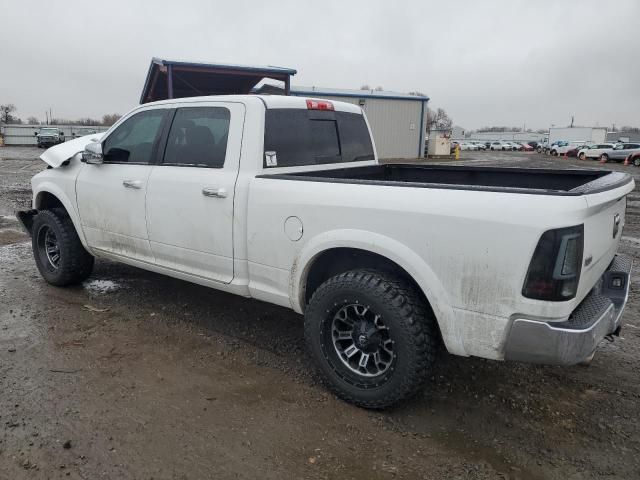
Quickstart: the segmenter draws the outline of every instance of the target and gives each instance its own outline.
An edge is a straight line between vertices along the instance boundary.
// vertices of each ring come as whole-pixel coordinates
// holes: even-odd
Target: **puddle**
[[[92,280],[83,282],[83,286],[88,292],[95,294],[105,294],[113,292],[123,288],[122,285],[110,280],[95,279],[97,280]]]
[[[634,237],[622,236],[621,239],[622,241],[630,243],[637,245],[640,245],[640,239]]]
[[[26,241],[25,242],[9,244],[0,246],[0,265],[5,265],[9,262],[28,257],[31,257],[32,252],[30,242]]]

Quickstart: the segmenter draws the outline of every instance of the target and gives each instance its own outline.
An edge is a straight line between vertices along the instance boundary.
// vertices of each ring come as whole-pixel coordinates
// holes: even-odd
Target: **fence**
[[[5,145],[37,145],[37,138],[35,133],[39,132],[41,128],[54,127],[59,128],[64,134],[65,140],[71,140],[79,130],[88,128],[100,132],[106,131],[109,127],[97,126],[63,125],[3,125],[0,129],[3,136]]]

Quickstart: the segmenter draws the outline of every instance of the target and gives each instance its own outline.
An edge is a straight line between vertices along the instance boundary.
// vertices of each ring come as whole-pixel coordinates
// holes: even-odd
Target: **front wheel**
[[[56,286],[64,286],[82,282],[90,275],[94,264],[94,257],[85,250],[69,217],[63,209],[41,210],[34,218],[32,228],[32,246],[36,265],[42,276],[49,283]]]
[[[305,314],[305,340],[326,384],[342,399],[366,408],[382,408],[390,406],[413,395],[422,387],[435,361],[439,340],[434,318],[420,294],[411,284],[390,274],[373,270],[353,270],[330,278],[314,292]]]
[[[609,159],[608,155],[606,154],[602,154],[600,158],[601,163],[607,163]]]

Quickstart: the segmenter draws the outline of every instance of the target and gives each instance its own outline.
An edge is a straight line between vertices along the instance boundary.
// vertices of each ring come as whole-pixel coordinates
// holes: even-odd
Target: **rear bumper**
[[[526,319],[518,319],[514,320],[505,344],[505,360],[512,360],[546,364],[565,365],[573,365],[587,360],[592,356],[600,342],[608,335],[619,332],[621,325],[621,319],[628,297],[632,264],[631,258],[617,254],[610,266],[590,293],[572,313],[568,320],[561,322],[549,322]]]

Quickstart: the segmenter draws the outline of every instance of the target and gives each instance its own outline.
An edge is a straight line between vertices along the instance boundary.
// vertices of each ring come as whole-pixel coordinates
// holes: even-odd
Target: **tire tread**
[[[37,259],[37,232],[40,225],[45,222],[56,225],[60,233],[60,237],[58,240],[61,250],[61,256],[65,263],[60,266],[60,273],[54,278],[43,273],[40,268],[41,273],[47,282],[56,286],[65,286],[79,283],[86,279],[91,273],[94,265],[94,257],[86,251],[79,238],[72,221],[66,211],[62,208],[55,208],[48,210],[40,210],[34,219],[33,228],[33,238],[32,243],[34,251],[34,255]]]
[[[311,315],[321,297],[345,289],[352,288],[357,285],[365,288],[399,310],[399,316],[409,333],[409,338],[413,345],[413,350],[417,354],[408,371],[400,372],[402,380],[399,388],[375,400],[364,400],[355,396],[349,391],[326,379],[325,383],[337,396],[349,402],[365,408],[379,409],[388,407],[413,396],[422,388],[436,359],[440,341],[434,318],[422,297],[413,285],[390,273],[369,269],[346,271],[325,281],[313,294],[306,312]],[[305,339],[308,346],[315,339],[311,338],[313,329],[308,324],[309,315],[305,319]]]

